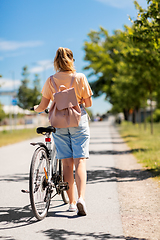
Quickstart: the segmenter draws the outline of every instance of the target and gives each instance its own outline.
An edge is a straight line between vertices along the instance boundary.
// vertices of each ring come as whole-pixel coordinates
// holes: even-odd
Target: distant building
[[[16,105],[15,106],[11,105],[5,105],[4,104],[3,109],[6,114],[12,113],[10,114],[19,114],[17,113],[21,114],[30,115],[31,113],[31,111],[27,110],[25,110]]]
[[[140,108],[139,112],[136,112],[135,117],[135,122],[139,123],[140,122],[144,122],[145,118],[146,118],[151,115],[151,110],[150,106],[147,106],[146,109],[142,108]],[[154,101],[152,101],[152,111],[154,112],[156,108],[156,102]],[[129,114],[129,121],[132,121],[133,119],[133,115],[134,113],[133,112]],[[147,100],[147,104],[150,105],[150,100]]]

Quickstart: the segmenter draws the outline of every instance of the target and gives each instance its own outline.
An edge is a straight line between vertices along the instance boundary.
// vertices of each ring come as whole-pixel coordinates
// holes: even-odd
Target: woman
[[[81,108],[81,119],[78,127],[62,128],[57,128],[56,132],[53,136],[56,147],[57,153],[57,158],[63,160],[63,165],[64,181],[69,182],[69,189],[67,192],[70,202],[69,211],[74,211],[78,210],[77,213],[79,215],[85,216],[87,213],[85,202],[86,175],[86,160],[89,156],[89,130],[87,114],[83,106],[88,107],[92,106],[92,91],[84,74],[75,72],[73,54],[71,50],[67,48],[60,47],[57,51],[54,60],[54,67],[57,73],[53,75],[54,81],[58,90],[60,85],[64,85],[69,88],[71,81],[72,77],[75,76],[73,84],[78,102]],[[49,77],[46,82],[42,90],[42,99],[39,105],[34,107],[35,112],[39,112],[44,111],[47,107],[51,99],[53,101],[55,90],[51,81],[51,78]],[[74,191],[74,182],[73,169],[75,165],[75,177],[78,194],[78,200],[76,204],[76,201]]]

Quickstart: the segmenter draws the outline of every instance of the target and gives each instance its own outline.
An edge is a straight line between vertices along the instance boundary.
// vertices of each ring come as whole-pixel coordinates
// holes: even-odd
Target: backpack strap
[[[53,76],[50,77],[50,78],[54,88],[57,94],[58,90],[57,87],[54,81]]]
[[[55,84],[53,76],[50,77],[50,78],[54,88],[57,93],[58,91],[56,84]],[[73,75],[71,81],[69,89],[70,88],[71,88],[73,84],[75,76],[76,75]]]

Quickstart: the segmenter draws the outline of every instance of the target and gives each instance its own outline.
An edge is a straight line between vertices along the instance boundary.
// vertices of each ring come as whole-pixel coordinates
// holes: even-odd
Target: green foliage
[[[35,79],[33,83],[33,88],[29,88],[28,86],[29,82],[28,75],[29,75],[27,66],[26,65],[23,69],[22,76],[23,74],[24,78],[20,87],[19,88],[17,96],[18,98],[18,106],[24,109],[28,109],[33,106],[39,104],[41,96],[40,89],[40,80],[37,74],[35,75]]]
[[[157,95],[157,100],[160,99],[158,90],[160,86],[160,82],[158,77],[160,73],[160,37],[159,33],[160,29],[160,5],[159,0],[148,0],[148,5],[147,9],[142,9],[136,1],[134,1],[138,12],[137,20],[133,22],[133,31],[131,35],[130,35],[135,47],[139,49],[141,54],[138,56],[134,55],[133,58],[135,62],[139,63],[138,66],[143,82],[142,86],[148,94],[151,101],[153,100],[154,95]],[[153,133],[153,121],[152,110],[151,113],[151,133]],[[138,62],[140,58],[142,60],[139,62]]]
[[[26,128],[28,129],[12,130],[13,131],[8,130],[8,131],[6,130],[0,131],[0,147],[10,144],[11,144],[23,141],[24,140],[33,138],[37,137],[37,134],[35,129],[30,129]]]
[[[2,107],[2,104],[0,102],[0,121],[2,121],[6,116],[6,115]],[[0,79],[2,76],[3,75],[0,75]]]
[[[153,122],[157,123],[160,122],[160,109],[156,109],[153,114]],[[151,122],[151,117],[149,117],[151,116],[147,117],[147,121],[150,122]]]
[[[156,122],[160,122],[160,109],[156,109],[154,113],[153,114],[153,121]]]
[[[91,71],[90,76],[95,75],[97,79],[97,80],[91,83],[91,86],[94,92],[94,97],[99,96],[103,93],[107,94],[106,95],[106,99],[108,99],[111,103],[112,101],[111,97],[113,93],[112,88],[112,87],[114,83],[114,77],[115,77],[118,70],[118,63],[120,62],[121,56],[119,56],[115,53],[116,49],[118,51],[122,49],[123,47],[124,36],[122,32],[120,31],[115,31],[115,35],[113,36],[109,36],[107,31],[103,28],[101,27],[99,32],[91,31],[88,35],[90,39],[90,41],[84,43],[85,57],[84,59],[89,62],[89,65],[84,68],[86,69],[90,69]]]
[[[103,93],[106,93],[106,98],[113,106],[112,112],[118,112],[123,111],[126,115],[127,120],[127,115],[130,110],[134,110],[138,111],[139,108],[146,106],[147,98],[152,101],[156,99],[160,104],[160,82],[158,77],[160,73],[160,4],[159,0],[148,0],[148,7],[146,10],[141,7],[136,0],[134,2],[138,12],[137,19],[132,22],[132,27],[124,26],[124,31],[115,31],[113,35],[109,36],[108,31],[101,27],[99,31],[92,31],[88,34],[89,40],[84,43],[85,59],[88,64],[84,69],[91,70],[90,75],[95,75],[96,81],[90,83],[95,97],[99,96]]]
[[[1,102],[0,105],[0,121],[2,121],[6,116],[5,112],[3,110]]]
[[[155,123],[154,126],[154,132],[155,132],[154,136],[150,134],[150,132],[148,126],[146,130],[144,130],[142,126],[141,129],[137,124],[133,126],[131,123],[127,122],[122,122],[122,123],[119,128],[119,130],[121,135],[127,143],[135,156],[137,158],[138,162],[142,164],[142,165],[153,173],[155,177],[158,177],[158,181],[160,181],[160,146],[160,123]]]
[[[90,42],[85,42],[84,49],[86,54],[85,56],[85,60],[89,61],[89,65],[84,68],[92,70],[91,75],[93,74],[97,77],[96,81],[90,83],[94,93],[95,97],[100,95],[105,92],[106,98],[113,106],[113,112],[120,111],[128,111],[132,108],[139,108],[141,101],[139,97],[140,95],[144,95],[144,91],[139,88],[139,83],[135,74],[136,73],[132,63],[128,61],[128,52],[133,50],[133,46],[130,44],[129,33],[132,29],[126,26],[125,27],[124,31],[115,31],[113,36],[109,36],[107,31],[102,28],[101,27],[99,32],[95,32],[91,31],[88,35],[90,39]]]
[[[134,1],[136,7],[138,11],[137,21],[134,21],[135,27],[136,32],[135,30],[134,39],[135,37],[137,41],[145,42],[149,46],[155,46],[153,47],[158,49],[157,50],[159,49],[158,44],[159,46],[159,42],[160,22],[160,4],[159,0],[149,0],[147,1],[148,5],[148,8],[146,9],[142,9],[138,3],[137,1]]]

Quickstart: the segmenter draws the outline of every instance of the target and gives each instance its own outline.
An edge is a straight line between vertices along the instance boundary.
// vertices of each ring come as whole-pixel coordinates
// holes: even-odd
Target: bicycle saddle
[[[47,127],[38,127],[36,130],[38,134],[49,133],[54,132],[55,134],[56,130],[54,127],[50,126]]]

